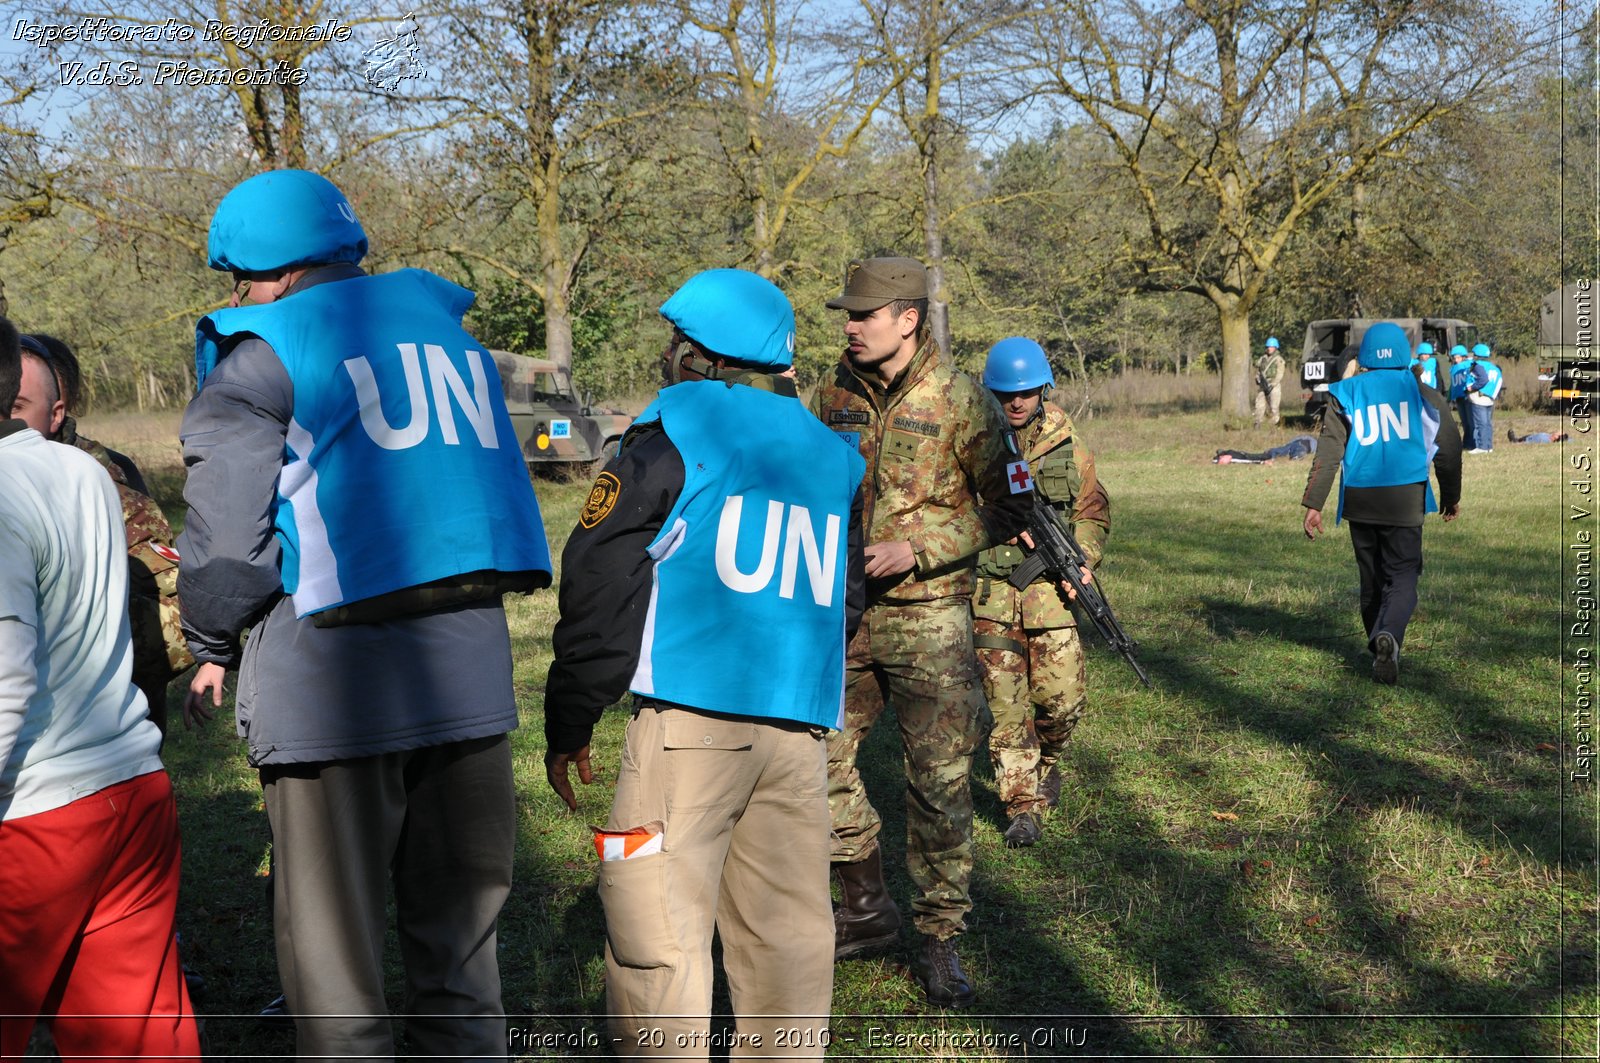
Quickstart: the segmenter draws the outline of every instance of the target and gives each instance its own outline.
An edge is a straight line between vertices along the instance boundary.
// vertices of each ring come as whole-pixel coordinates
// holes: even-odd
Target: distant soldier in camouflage
[[[1076,622],[1063,588],[1042,577],[1019,593],[1007,580],[1026,555],[1017,545],[1001,545],[983,552],[977,563],[978,586],[973,601],[974,641],[994,722],[989,743],[1001,798],[1010,821],[1004,837],[1009,847],[1031,846],[1042,838],[1041,813],[1058,802],[1060,793],[1059,756],[1086,707],[1084,659]],[[996,344],[989,353],[983,379],[1000,404],[1021,445],[1039,497],[1062,514],[1091,565],[1098,563],[1109,535],[1109,499],[1097,477],[1092,453],[1075,437],[1071,417],[1046,399],[1055,382],[1044,350],[1032,339],[1013,337]]]
[[[126,528],[130,568],[129,607],[134,656],[133,681],[146,696],[152,721],[165,733],[168,682],[194,662],[180,630],[176,590],[178,556],[171,528],[132,460],[78,433],[70,412],[77,393],[78,364],[69,347],[51,336],[23,335],[23,385],[13,412],[48,439],[81,448],[103,465],[118,489]]]
[[[1257,361],[1255,367],[1257,391],[1254,402],[1254,426],[1259,428],[1265,416],[1270,416],[1271,425],[1279,425],[1280,413],[1281,387],[1285,366],[1276,337],[1269,337],[1265,346],[1265,352]]]
[[[931,1004],[959,1007],[973,1003],[975,991],[960,966],[953,939],[965,928],[973,854],[970,767],[984,727],[985,710],[971,639],[972,556],[1019,533],[1032,502],[1028,471],[993,397],[946,362],[927,334],[927,271],[911,258],[874,258],[850,263],[843,294],[826,305],[846,311],[847,350],[832,377],[822,382],[811,403],[815,413],[867,460],[863,485],[869,606],[846,657],[845,726],[829,740],[829,801],[836,841],[832,857],[843,895],[835,914],[836,961],[894,943],[900,926],[900,913],[885,889],[878,837],[882,824],[868,798],[855,762],[860,745],[889,700],[893,702],[906,756],[908,870],[918,893],[912,919],[922,939],[912,969]]]

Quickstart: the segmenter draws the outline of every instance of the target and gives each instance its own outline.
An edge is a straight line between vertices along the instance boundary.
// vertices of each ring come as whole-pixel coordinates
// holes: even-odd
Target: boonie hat
[[[847,267],[843,294],[825,303],[828,308],[870,312],[897,300],[920,300],[929,298],[926,268],[916,259],[900,257],[878,257],[851,261]]]

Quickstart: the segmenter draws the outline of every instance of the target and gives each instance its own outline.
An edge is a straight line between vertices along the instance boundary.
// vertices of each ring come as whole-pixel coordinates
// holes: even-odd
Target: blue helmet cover
[[[1469,353],[1466,347],[1461,344],[1456,344],[1449,350],[1449,356],[1453,358],[1456,357],[1467,357]]]
[[[1411,357],[1411,346],[1403,328],[1391,322],[1379,322],[1367,329],[1362,338],[1357,361],[1362,367],[1370,369],[1396,369],[1409,367]]]
[[[661,305],[659,312],[687,337],[709,352],[749,364],[782,367],[792,366],[796,342],[795,319],[790,301],[774,283],[750,271],[726,268],[702,271],[689,279]]]
[[[996,343],[988,353],[982,380],[985,387],[997,392],[1020,392],[1046,385],[1054,386],[1054,377],[1044,350],[1036,341],[1023,337],[1009,337]]]
[[[1268,348],[1280,348],[1279,340],[1275,337],[1269,337],[1264,345]]]
[[[266,272],[313,264],[358,263],[367,255],[368,240],[351,204],[338,187],[322,175],[303,170],[286,169],[265,172],[245,180],[231,190],[219,204],[210,224],[208,251],[210,268],[223,271]]]
[[[1474,358],[1489,358],[1491,355],[1491,349],[1487,344],[1479,343],[1473,346],[1471,353]]]
[[[1419,357],[1434,354],[1434,349],[1431,343],[1427,342],[1422,342],[1417,346],[1416,353]]]

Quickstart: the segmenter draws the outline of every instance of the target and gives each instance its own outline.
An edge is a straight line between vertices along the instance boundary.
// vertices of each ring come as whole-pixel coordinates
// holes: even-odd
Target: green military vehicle
[[[617,451],[619,443],[632,418],[620,411],[592,406],[587,395],[576,397],[569,374],[553,361],[496,350],[491,352],[500,376],[513,428],[529,467],[565,471],[575,476],[594,475]]]
[[[1591,405],[1596,392],[1597,371],[1600,367],[1595,355],[1595,301],[1600,281],[1579,280],[1549,293],[1541,301],[1537,340],[1538,379],[1549,386],[1543,400],[1550,408],[1570,409],[1587,397]]]
[[[1470,348],[1475,341],[1475,326],[1459,319],[1439,318],[1360,318],[1315,320],[1306,327],[1300,375],[1307,416],[1316,416],[1325,404],[1328,385],[1350,375],[1362,337],[1370,326],[1381,321],[1391,321],[1403,328],[1413,348],[1422,342],[1432,343],[1441,379],[1447,381],[1449,372],[1448,352],[1453,345],[1462,344]]]

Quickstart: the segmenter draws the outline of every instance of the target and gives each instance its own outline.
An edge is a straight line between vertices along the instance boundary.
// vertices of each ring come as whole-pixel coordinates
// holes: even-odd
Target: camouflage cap
[[[828,308],[861,311],[875,310],[896,300],[921,300],[929,297],[926,269],[918,260],[901,257],[879,257],[851,261],[847,267],[843,294],[825,304]]]

